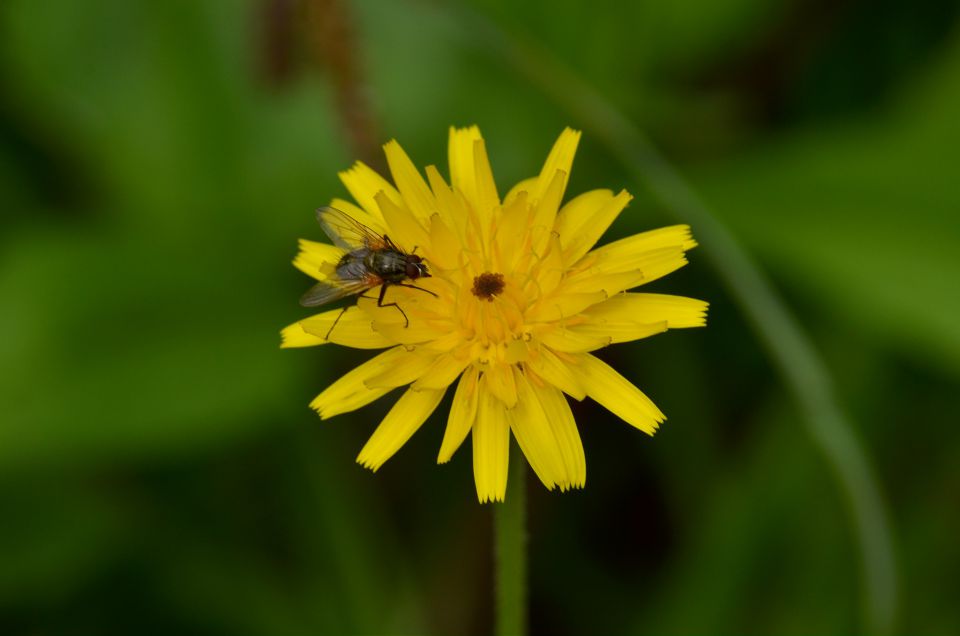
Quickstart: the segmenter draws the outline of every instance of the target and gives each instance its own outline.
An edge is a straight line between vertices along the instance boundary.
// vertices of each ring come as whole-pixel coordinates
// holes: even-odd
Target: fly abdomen
[[[401,280],[406,277],[407,254],[390,250],[381,250],[379,251],[372,251],[366,256],[366,261],[370,270],[386,280]]]

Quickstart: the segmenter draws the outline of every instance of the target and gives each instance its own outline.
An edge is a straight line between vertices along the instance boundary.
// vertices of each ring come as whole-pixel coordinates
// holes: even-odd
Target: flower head
[[[480,502],[504,499],[511,434],[547,489],[583,487],[586,475],[585,457],[578,430],[565,395],[579,401],[588,396],[631,425],[651,435],[666,418],[645,394],[591,352],[611,344],[639,339],[673,328],[704,326],[707,302],[677,296],[626,292],[676,270],[687,262],[684,253],[696,245],[685,224],[638,234],[594,249],[595,243],[632,199],[626,191],[592,190],[562,203],[580,133],[567,128],[559,137],[538,176],[524,180],[500,197],[478,127],[449,130],[449,185],[434,166],[427,166],[425,180],[395,140],[384,146],[394,186],[361,162],[339,175],[358,205],[337,198],[330,205],[390,240],[402,253],[420,255],[431,276],[418,278],[412,288],[390,284],[381,303],[378,289],[372,289],[346,310],[333,309],[290,325],[282,333],[285,348],[335,343],[357,348],[386,350],[341,377],[310,403],[323,419],[357,409],[400,387],[407,387],[361,451],[356,461],[375,471],[405,443],[437,407],[445,393],[456,383],[438,462],[447,462],[469,434],[472,439],[475,482]],[[302,240],[294,265],[319,281],[336,284],[336,268],[350,248]]]

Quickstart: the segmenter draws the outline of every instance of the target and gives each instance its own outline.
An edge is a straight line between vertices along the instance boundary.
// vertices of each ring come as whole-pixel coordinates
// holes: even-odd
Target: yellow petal
[[[402,205],[402,198],[397,190],[386,180],[365,164],[358,161],[349,169],[338,174],[340,178],[353,197],[368,214],[379,219],[383,219],[379,206],[375,200],[378,193],[383,192],[393,202],[398,205]]]
[[[613,201],[614,195],[612,191],[607,189],[597,189],[578,195],[566,203],[559,211],[555,220],[554,230],[559,234],[560,240],[565,251],[569,251],[571,246],[577,239],[579,233],[583,226],[590,222],[595,214]]]
[[[409,353],[402,362],[385,369],[380,373],[365,379],[366,386],[371,389],[388,388],[393,388],[412,383],[427,371],[433,364],[435,357],[431,355],[424,355],[415,350]]]
[[[503,358],[501,362],[512,365],[527,361],[530,356],[530,346],[528,342],[521,338],[512,338],[503,345]]]
[[[537,202],[541,199],[550,187],[557,171],[562,171],[566,176],[570,174],[574,157],[577,149],[581,133],[568,127],[564,129],[552,148],[536,182],[530,190],[530,200]],[[563,195],[562,188],[559,194],[561,200]],[[564,177],[564,189],[567,181]]]
[[[682,240],[683,232],[663,233],[658,236],[650,237],[638,235],[601,247],[587,254],[568,274],[560,286],[565,293],[601,288],[611,296],[620,291],[651,282],[684,266],[687,262],[685,251],[693,240]],[[661,238],[666,236],[678,242],[673,245],[645,248],[646,245],[659,243]]]
[[[578,401],[586,397],[586,392],[578,378],[578,368],[575,361],[566,361],[546,347],[541,347],[536,356],[530,358],[526,364],[535,371],[538,376],[546,382],[558,388]]]
[[[486,389],[486,377],[481,377],[478,389],[478,405],[477,416],[472,429],[473,461],[475,482],[479,502],[503,501],[506,489],[509,459],[509,439],[510,433],[507,412],[502,402]]]
[[[411,354],[402,347],[394,347],[378,355],[350,371],[331,385],[313,400],[310,405],[324,419],[362,407],[387,393],[391,388],[369,389],[364,382],[370,378],[380,374],[385,370],[404,364]]]
[[[450,328],[448,322],[434,322],[419,319],[416,315],[410,313],[410,324],[405,327],[402,316],[396,308],[386,304],[382,307],[373,310],[381,313],[374,322],[375,329],[392,342],[412,347],[431,344],[436,339],[448,332]],[[406,306],[403,300],[394,299],[401,308]],[[387,292],[386,300],[391,298],[391,292]],[[376,307],[375,300],[372,306]],[[395,318],[391,313],[397,314]]]
[[[566,400],[560,390],[547,384],[539,384],[534,377],[529,384],[541,405],[561,452],[561,457],[565,475],[564,480],[558,482],[562,490],[573,487],[580,488],[584,487],[586,476],[586,467],[584,451],[574,417]]]
[[[505,206],[513,202],[521,192],[526,193],[527,198],[539,180],[539,177],[532,177],[523,180],[518,183],[508,192],[503,201],[503,205]]]
[[[556,294],[548,296],[539,301],[528,309],[525,315],[527,322],[553,322],[572,317],[592,306],[605,301],[608,297],[606,293],[601,290],[591,292]]]
[[[409,388],[388,413],[358,455],[357,462],[373,471],[378,469],[411,437],[433,412],[444,395],[445,389],[418,391]]]
[[[563,171],[557,170],[538,201],[534,202],[534,209],[530,227],[531,239],[531,249],[535,255],[543,255],[550,237],[554,234],[553,230],[555,220],[566,186],[568,174]]]
[[[497,221],[493,242],[493,247],[499,269],[508,274],[514,271],[518,263],[522,262],[525,257],[529,260],[530,254],[530,246],[525,244],[529,239],[527,228],[529,227],[530,214],[527,202],[527,194],[522,192],[509,203],[504,205]]]
[[[566,262],[573,264],[589,251],[632,199],[632,195],[623,190],[605,204],[593,210],[592,213],[584,214],[579,223],[574,222],[575,228],[566,230],[570,239],[565,244],[565,250],[564,254]]]
[[[484,369],[484,375],[486,379],[488,391],[503,403],[508,408],[513,408],[517,403],[518,396],[513,374],[512,367],[500,364],[491,364]]]
[[[373,330],[371,318],[354,306],[348,308],[331,310],[300,321],[284,330],[284,347],[305,346],[330,342],[354,348],[369,349],[386,348],[395,343],[387,339],[381,334]],[[300,336],[295,328],[299,328],[305,336]],[[306,338],[314,339],[307,345]],[[300,341],[305,344],[293,344]],[[291,343],[286,342],[289,336]]]
[[[556,324],[545,330],[539,334],[539,340],[553,351],[568,353],[579,353],[591,351],[605,347],[613,342],[612,335],[600,332],[584,332],[575,330],[562,324]]]
[[[431,165],[426,167],[426,173],[433,193],[438,203],[438,211],[444,221],[448,222],[449,227],[455,231],[462,242],[465,237],[468,217],[466,208],[463,204],[463,199],[457,197],[445,181],[435,166]]]
[[[379,206],[388,229],[386,233],[395,244],[407,253],[412,253],[415,249],[429,244],[429,237],[424,227],[417,219],[405,206],[396,204],[384,192],[376,194],[375,200]]]
[[[686,265],[688,261],[677,246],[650,251],[637,259],[639,268],[643,275],[642,284],[646,284],[669,274]]]
[[[572,334],[577,337],[584,337],[590,339],[605,339],[607,344],[629,342],[665,332],[668,327],[665,321],[657,323],[641,323],[629,320],[617,321],[601,319],[573,326],[568,329],[567,333]],[[590,351],[594,349],[582,349],[579,351]]]
[[[560,283],[565,272],[563,261],[562,249],[557,234],[551,234],[546,244],[537,247],[538,253],[542,250],[546,250],[536,271],[538,291],[543,295],[549,295],[553,293]]]
[[[676,225],[645,232],[612,242],[591,252],[591,256],[603,263],[619,263],[619,270],[640,267],[641,263],[649,260],[658,254],[681,254],[696,246],[696,242],[692,239],[689,226],[685,225]]]
[[[538,398],[523,375],[518,373],[516,379],[518,394],[518,401],[516,407],[507,411],[511,430],[521,449],[535,473],[548,490],[559,484],[567,484],[570,480],[565,467],[563,453]]]
[[[442,335],[436,338],[416,345],[418,349],[421,349],[426,352],[437,353],[449,353],[463,344],[466,337],[459,329],[450,329]]]
[[[324,271],[328,265],[336,265],[344,254],[344,250],[335,246],[303,239],[299,239],[299,246],[300,250],[293,262],[294,266],[306,274],[318,280],[322,280],[327,277]]]
[[[474,167],[474,143],[482,138],[478,126],[472,126],[465,128],[457,128],[451,127],[449,133],[448,150],[449,166],[451,178],[451,186],[465,195],[466,199],[473,205],[477,200],[476,173]]]
[[[477,205],[483,220],[489,219],[496,207],[500,205],[500,201],[483,139],[474,141],[474,166],[476,186]]]
[[[298,322],[285,327],[281,332],[281,348],[296,348],[314,346],[328,343],[326,339],[306,333]]]
[[[437,460],[440,463],[446,463],[463,442],[472,427],[476,417],[478,405],[478,382],[479,374],[476,366],[470,366],[462,375],[459,382],[450,408],[447,425]]]
[[[460,375],[471,361],[467,356],[439,355],[428,369],[413,383],[412,388],[419,389],[433,389],[446,388]]]
[[[697,299],[663,294],[641,293],[626,293],[614,296],[585,310],[584,313],[592,318],[610,321],[634,321],[648,323],[665,322],[670,329],[705,326],[708,303]]]
[[[562,281],[558,289],[558,293],[567,294],[603,293],[607,297],[611,297],[625,290],[633,288],[648,281],[645,270],[635,269],[628,269],[624,271],[606,272],[597,268],[573,275]]]
[[[603,247],[590,253],[584,260],[590,259],[594,265],[584,270],[571,274],[562,284],[563,290],[575,290],[596,289],[599,285],[612,296],[620,291],[656,280],[686,265],[687,261],[682,246],[677,245],[638,252],[629,252],[625,250],[608,251]]]
[[[481,224],[481,231],[485,237],[495,207],[500,203],[486,151],[485,144],[477,126],[472,127],[459,129],[451,128],[449,142],[449,156],[452,186],[463,194],[476,213]]]
[[[579,365],[578,378],[583,385],[589,397],[631,425],[651,435],[666,418],[646,395],[611,367],[590,353],[576,354]]]
[[[438,210],[437,200],[408,156],[397,141],[393,140],[384,145],[384,149],[389,167],[395,183],[408,207],[418,219],[424,222]]]
[[[438,271],[449,271],[462,268],[462,262],[460,258],[463,247],[459,237],[451,227],[445,222],[440,214],[434,214],[429,221],[429,230],[430,238],[428,244],[424,246],[423,253],[431,272],[436,275]]]
[[[575,316],[589,307],[607,299],[607,295],[602,291],[592,291],[572,294],[553,294],[546,296],[529,307],[525,315],[526,323],[547,322],[554,322]]]

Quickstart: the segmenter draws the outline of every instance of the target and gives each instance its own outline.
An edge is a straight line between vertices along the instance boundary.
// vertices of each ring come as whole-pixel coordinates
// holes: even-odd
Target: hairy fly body
[[[403,251],[385,235],[381,235],[342,211],[329,207],[317,209],[317,218],[322,228],[335,245],[347,251],[334,268],[332,276],[315,284],[301,299],[301,305],[310,307],[323,305],[353,295],[363,296],[367,290],[380,286],[377,307],[395,307],[404,317],[405,327],[409,326],[409,320],[401,307],[396,302],[384,303],[386,291],[390,286],[398,286],[421,290],[435,296],[433,292],[405,282],[431,276],[421,256]],[[327,339],[347,308],[343,308],[326,334]]]

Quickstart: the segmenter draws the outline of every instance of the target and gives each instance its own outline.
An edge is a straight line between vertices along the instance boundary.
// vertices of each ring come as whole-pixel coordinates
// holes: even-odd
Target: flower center
[[[503,290],[505,285],[503,275],[499,273],[484,272],[481,275],[474,277],[472,292],[476,297],[492,302],[495,296],[499,295]]]

